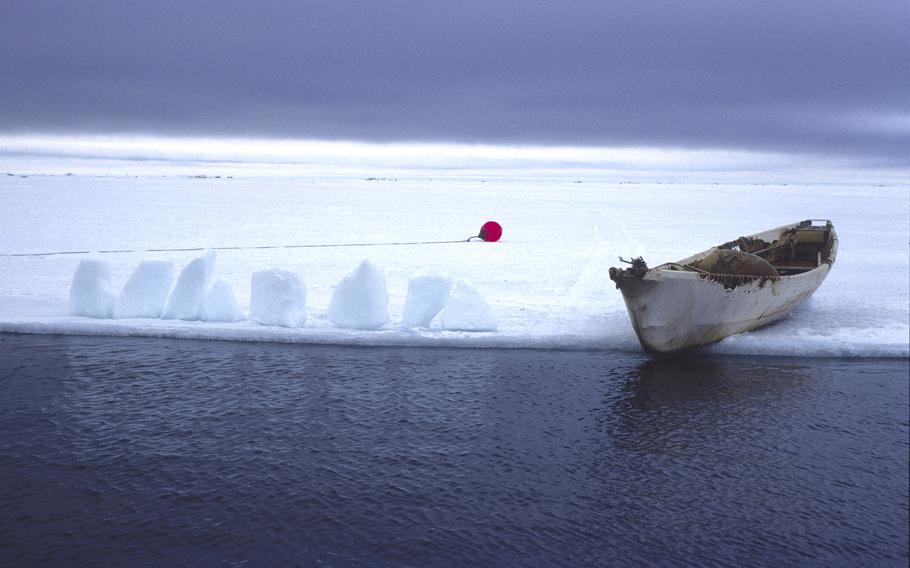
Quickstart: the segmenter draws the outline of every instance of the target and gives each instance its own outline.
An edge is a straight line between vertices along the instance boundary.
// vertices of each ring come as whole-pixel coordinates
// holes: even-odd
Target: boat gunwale
[[[656,275],[649,280],[654,280],[657,274],[664,275],[673,274],[672,278],[705,278],[728,276],[720,273],[701,272],[686,266],[703,258],[722,247],[717,245],[675,262],[667,262],[648,269],[642,278],[647,280],[649,276]],[[740,275],[744,278],[775,280],[784,279],[788,280],[809,275],[827,265],[829,269],[835,263],[839,240],[836,231],[831,223],[827,221],[830,232],[825,246],[830,243],[828,256],[822,259],[818,265],[798,273],[774,276]],[[804,221],[786,225],[776,228],[745,236],[745,238],[758,238],[765,240],[764,236],[775,235],[779,238],[783,232],[800,227]],[[689,269],[675,270],[669,266],[687,267]]]

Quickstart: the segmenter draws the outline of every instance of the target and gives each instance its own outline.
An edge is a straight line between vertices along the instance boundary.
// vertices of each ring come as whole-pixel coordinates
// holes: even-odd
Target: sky
[[[890,167],[910,165],[910,1],[771,0],[762,2],[731,0],[472,1],[214,0],[132,2],[92,0],[3,0],[0,12],[0,134],[116,134],[408,142],[705,148],[844,156]]]

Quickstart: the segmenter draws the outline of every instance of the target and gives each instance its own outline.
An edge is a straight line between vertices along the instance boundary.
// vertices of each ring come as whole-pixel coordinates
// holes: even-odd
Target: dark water
[[[655,360],[623,353],[312,347],[161,340],[0,335],[0,563],[10,566],[223,565],[380,566],[619,566],[624,565],[759,566],[906,566],[908,555],[908,362],[904,360],[844,360],[699,357],[685,360]]]

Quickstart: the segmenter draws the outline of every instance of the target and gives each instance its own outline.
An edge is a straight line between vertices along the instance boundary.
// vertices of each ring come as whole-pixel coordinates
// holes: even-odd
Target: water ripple
[[[699,566],[907,565],[908,362],[736,358],[650,359],[622,353],[311,347],[156,340],[0,335],[0,483],[0,552],[8,565],[124,565],[519,566],[646,565]]]

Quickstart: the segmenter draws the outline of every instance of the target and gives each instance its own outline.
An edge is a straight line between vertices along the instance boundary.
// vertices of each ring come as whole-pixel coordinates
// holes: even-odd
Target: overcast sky
[[[127,133],[372,140],[737,148],[879,157],[893,165],[910,163],[910,0],[676,1],[636,0],[564,1],[313,1],[159,0],[144,2],[81,0],[1,0],[0,5],[0,132]]]

